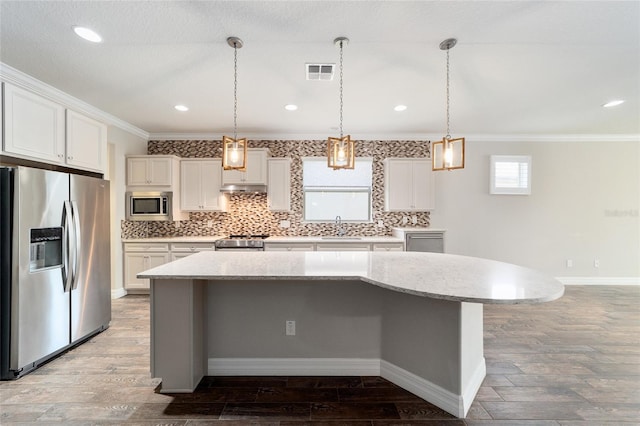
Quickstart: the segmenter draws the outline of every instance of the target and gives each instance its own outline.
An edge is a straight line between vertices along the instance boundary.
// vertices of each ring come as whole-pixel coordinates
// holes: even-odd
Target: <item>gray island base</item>
[[[486,374],[483,346],[483,303],[539,303],[560,298],[565,288],[558,281],[530,269],[495,261],[447,254],[407,252],[211,252],[199,253],[141,273],[138,277],[151,279],[151,375],[162,379],[161,393],[193,392],[203,376],[276,375],[333,376],[370,375],[381,376],[458,417],[465,417]],[[284,333],[286,321],[295,321],[295,336]]]

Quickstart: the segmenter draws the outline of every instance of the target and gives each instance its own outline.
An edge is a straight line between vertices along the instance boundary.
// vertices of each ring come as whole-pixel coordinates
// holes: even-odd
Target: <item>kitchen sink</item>
[[[344,241],[355,240],[355,241],[363,239],[362,238],[362,237],[342,236],[322,236],[321,239],[326,240],[337,240]]]

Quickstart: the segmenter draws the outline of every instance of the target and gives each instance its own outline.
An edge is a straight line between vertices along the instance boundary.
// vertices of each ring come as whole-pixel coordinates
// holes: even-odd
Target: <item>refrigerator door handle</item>
[[[78,284],[78,276],[81,259],[80,259],[82,254],[81,245],[80,217],[78,207],[76,201],[71,201],[71,206],[73,215],[74,235],[74,265],[73,270],[72,289],[76,289]]]
[[[72,216],[71,207],[69,201],[64,201],[62,218],[63,234],[62,249],[63,265],[61,269],[62,273],[63,285],[64,292],[70,291],[72,282],[72,275],[70,257],[71,259],[70,251],[72,243],[71,237],[71,224]]]

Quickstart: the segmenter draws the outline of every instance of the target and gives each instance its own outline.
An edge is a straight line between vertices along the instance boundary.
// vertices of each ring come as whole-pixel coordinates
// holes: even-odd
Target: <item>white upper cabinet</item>
[[[262,185],[267,185],[267,149],[247,149],[247,166],[245,172],[234,170],[223,170],[223,184]]]
[[[385,211],[422,211],[434,209],[434,197],[433,174],[429,160],[425,159],[395,158],[389,158],[385,160]]]
[[[184,211],[225,211],[227,206],[226,200],[226,196],[220,192],[222,176],[222,165],[220,159],[209,159],[205,160],[182,160],[180,165],[181,169],[181,209]]]
[[[58,164],[65,164],[65,107],[27,91],[4,83],[4,128],[5,134],[3,146],[3,151],[18,157]]]
[[[291,177],[290,169],[291,159],[287,158],[268,158],[268,181],[267,190],[268,208],[272,211],[290,211],[290,199]]]
[[[4,118],[5,136],[3,146],[3,152],[17,157],[103,173],[107,170],[107,125],[70,110],[66,110],[66,120],[64,106],[48,100],[40,96],[9,84],[4,83]]]
[[[127,156],[127,186],[171,186],[173,182],[174,157],[170,156],[155,156]]]
[[[70,110],[66,110],[66,146],[67,164],[80,168],[93,170],[103,172],[107,170],[107,125]]]

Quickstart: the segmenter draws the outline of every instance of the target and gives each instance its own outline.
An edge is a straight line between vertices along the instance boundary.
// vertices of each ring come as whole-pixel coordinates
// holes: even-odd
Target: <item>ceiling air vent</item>
[[[306,66],[306,80],[314,80],[329,81],[333,80],[335,64],[327,64],[308,63]]]

